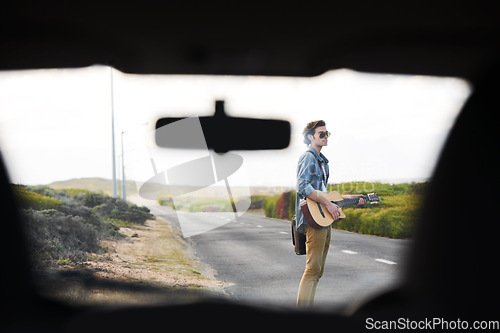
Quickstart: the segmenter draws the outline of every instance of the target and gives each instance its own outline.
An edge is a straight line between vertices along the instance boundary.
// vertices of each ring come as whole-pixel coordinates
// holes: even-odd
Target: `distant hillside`
[[[94,192],[102,192],[109,195],[112,195],[112,180],[108,179],[100,178],[80,178],[74,179],[53,182],[47,185],[48,186],[54,189],[64,189],[71,188],[88,190]],[[137,193],[137,187],[135,181],[126,181],[127,190],[127,194],[130,195]],[[121,197],[122,186],[122,182],[117,180],[117,192]]]
[[[56,181],[46,185],[51,188],[56,189],[66,189],[71,188],[88,190],[92,192],[102,192],[111,196],[112,194],[112,180],[103,178],[79,178],[75,179],[72,179],[60,181]],[[283,192],[283,188],[279,187],[275,188],[263,186],[253,186],[249,188],[252,195],[274,195]],[[215,196],[221,193],[227,194],[227,189],[223,186],[214,186],[206,188],[201,196]],[[129,196],[138,192],[137,186],[135,181],[127,181],[127,193]],[[241,191],[244,195],[247,191],[247,188],[239,186],[231,187],[234,195],[238,195]],[[117,193],[121,198],[122,185],[121,181],[117,180]]]

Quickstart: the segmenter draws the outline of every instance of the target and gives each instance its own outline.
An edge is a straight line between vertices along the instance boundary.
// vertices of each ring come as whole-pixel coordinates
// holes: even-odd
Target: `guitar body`
[[[317,202],[308,198],[307,198],[300,203],[300,207],[309,226],[319,229],[330,225],[335,221],[325,207]],[[361,198],[357,197],[350,199],[344,199],[340,193],[336,191],[334,191],[327,193],[316,190],[314,191],[339,206],[339,220],[346,217],[341,208],[344,207],[357,204]],[[380,200],[376,193],[370,193],[362,197],[366,202],[370,202],[371,204],[378,203]]]
[[[310,226],[317,229],[331,225],[335,221],[331,215],[324,206],[306,197],[305,205],[301,207],[305,217],[307,221]],[[342,196],[338,191],[334,191],[327,193],[315,190],[318,194],[326,198],[330,201],[337,203],[344,200]],[[339,219],[345,218],[346,216],[342,211],[340,207],[339,209],[340,215]]]

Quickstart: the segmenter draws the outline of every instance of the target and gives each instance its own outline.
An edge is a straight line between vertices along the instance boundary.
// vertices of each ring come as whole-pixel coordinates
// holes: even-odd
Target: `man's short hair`
[[[302,133],[304,138],[303,142],[308,145],[312,143],[311,142],[307,137],[308,134],[310,134],[314,135],[315,131],[316,128],[322,126],[326,126],[326,123],[322,120],[318,120],[316,121],[312,121],[307,124]]]

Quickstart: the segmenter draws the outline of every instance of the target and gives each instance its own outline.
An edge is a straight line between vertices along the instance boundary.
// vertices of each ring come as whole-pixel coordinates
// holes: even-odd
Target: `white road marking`
[[[262,228],[264,226],[260,225],[257,225],[258,228]]]
[[[394,265],[398,263],[391,261],[383,259],[375,259],[376,261],[391,265]]]
[[[286,234],[287,235],[289,233],[281,231],[280,234]]]
[[[357,252],[349,250],[342,250],[343,253],[350,254],[357,254]]]

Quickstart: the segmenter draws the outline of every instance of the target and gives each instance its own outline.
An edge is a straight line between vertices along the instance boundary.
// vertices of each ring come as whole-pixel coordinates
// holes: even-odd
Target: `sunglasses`
[[[327,131],[326,132],[320,131],[319,133],[318,131],[319,137],[320,139],[321,137],[321,139],[325,137],[326,135],[326,137],[330,137],[331,136],[331,132]]]

